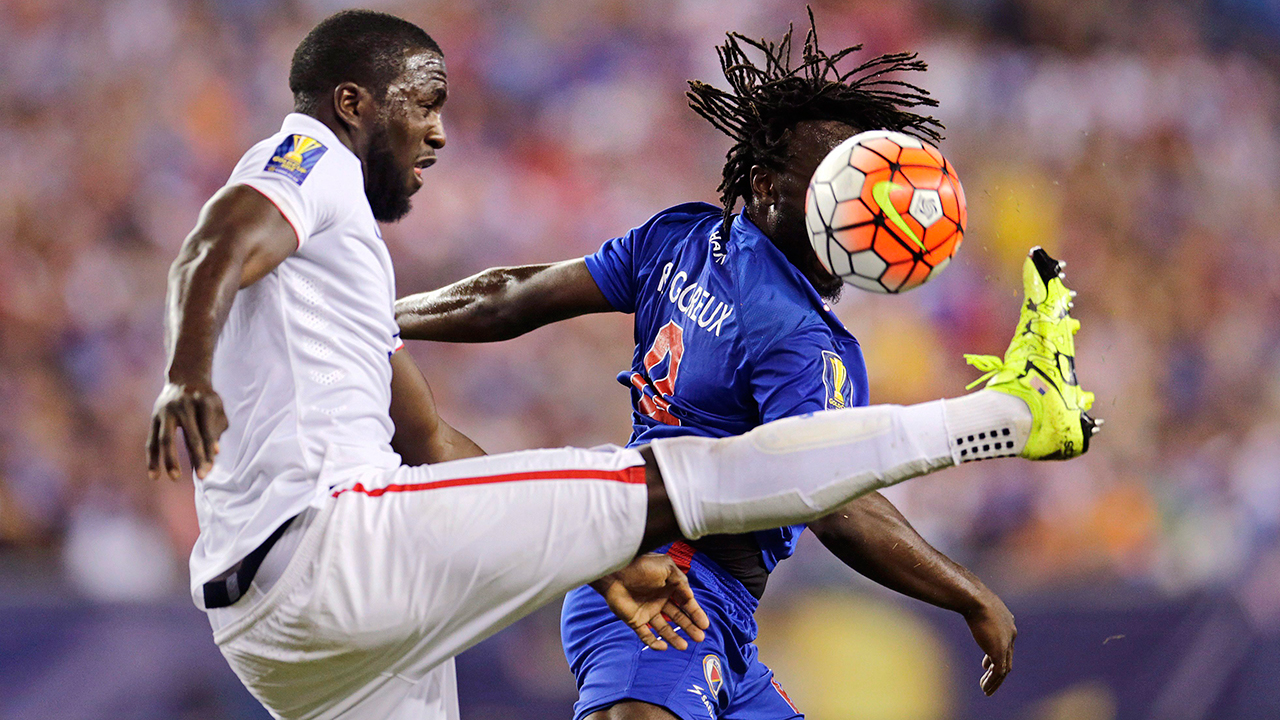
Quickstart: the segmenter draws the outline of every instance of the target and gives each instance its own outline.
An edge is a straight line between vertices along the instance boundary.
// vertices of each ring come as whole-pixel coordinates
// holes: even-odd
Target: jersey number
[[[669,397],[673,395],[681,361],[684,353],[683,334],[682,328],[674,321],[669,321],[657,334],[653,344],[643,358],[643,364],[650,381],[646,383],[646,377],[640,373],[632,372],[631,383],[639,393],[638,408],[641,413],[659,422],[669,425],[681,426],[680,420],[671,414]],[[652,371],[663,359],[670,357],[666,374],[660,378],[652,378]],[[646,384],[650,384],[655,394],[645,393]]]

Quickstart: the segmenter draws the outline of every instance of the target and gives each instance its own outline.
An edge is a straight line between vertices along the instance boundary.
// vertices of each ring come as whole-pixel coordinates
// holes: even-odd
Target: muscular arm
[[[872,580],[894,591],[961,614],[966,620],[977,642],[987,655],[980,686],[989,695],[995,691],[1011,668],[1013,643],[1016,632],[1012,616],[1001,600],[972,573],[929,545],[886,498],[878,493],[871,493],[855,500],[833,513],[808,525],[820,541],[846,565]]]
[[[210,382],[213,351],[237,291],[261,279],[296,250],[298,241],[293,229],[269,199],[247,186],[233,186],[218,193],[203,209],[194,230],[186,238],[170,270],[166,297],[165,340],[167,356],[166,383],[156,402],[147,446],[149,473],[154,479],[165,473],[176,480],[180,473],[175,440],[177,427],[181,427],[191,462],[198,476],[203,478],[212,466],[218,438],[227,426],[221,403]]]
[[[452,342],[489,342],[510,339],[547,324],[586,314],[613,311],[581,258],[552,264],[490,269],[440,289],[405,297],[396,302],[396,317],[403,339],[430,340]]]
[[[392,355],[392,395],[390,414],[395,427],[392,443],[393,449],[400,454],[405,465],[420,465],[485,455],[484,451],[470,439],[439,418],[431,388],[408,352],[402,349]]]

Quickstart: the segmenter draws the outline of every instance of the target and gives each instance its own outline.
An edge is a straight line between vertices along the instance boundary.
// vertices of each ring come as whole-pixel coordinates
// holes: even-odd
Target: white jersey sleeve
[[[325,230],[338,220],[335,216],[339,209],[350,206],[350,198],[335,197],[335,193],[353,189],[346,173],[341,173],[337,156],[327,142],[302,133],[289,133],[260,143],[249,151],[236,167],[228,181],[228,186],[240,184],[252,187],[271,201],[294,229],[299,248],[312,236]]]

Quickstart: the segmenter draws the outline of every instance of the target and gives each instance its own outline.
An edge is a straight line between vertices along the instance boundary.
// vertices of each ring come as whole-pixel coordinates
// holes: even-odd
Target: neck
[[[743,213],[809,282],[824,299],[833,302],[838,299],[843,285],[824,270],[807,238],[803,232],[788,239],[787,234],[780,232],[776,223],[769,221],[769,213],[761,207],[759,203],[753,202],[744,207]]]
[[[308,113],[295,108],[295,112],[308,115],[316,119],[329,128],[345,147],[358,157],[364,158],[358,150],[348,126],[336,115],[331,104],[326,103],[313,113]]]

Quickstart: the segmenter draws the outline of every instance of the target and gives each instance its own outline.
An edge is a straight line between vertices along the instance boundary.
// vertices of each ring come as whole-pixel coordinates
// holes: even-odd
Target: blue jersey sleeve
[[[766,423],[782,418],[829,409],[840,409],[862,403],[857,388],[860,380],[865,388],[865,377],[858,377],[863,371],[860,362],[851,367],[833,345],[830,335],[811,325],[801,329],[763,351],[754,364],[752,376],[752,391],[760,411],[761,421]]]
[[[636,272],[634,267],[637,236],[644,228],[632,229],[624,236],[607,241],[597,252],[584,258],[587,268],[608,302],[619,312],[634,313],[636,309]]]
[[[637,311],[637,295],[662,252],[667,252],[690,232],[690,228],[710,217],[718,219],[721,210],[705,203],[694,202],[673,206],[655,215],[644,224],[631,230],[623,236],[608,241],[595,253],[584,258],[587,268],[607,300],[618,311],[632,314]]]

